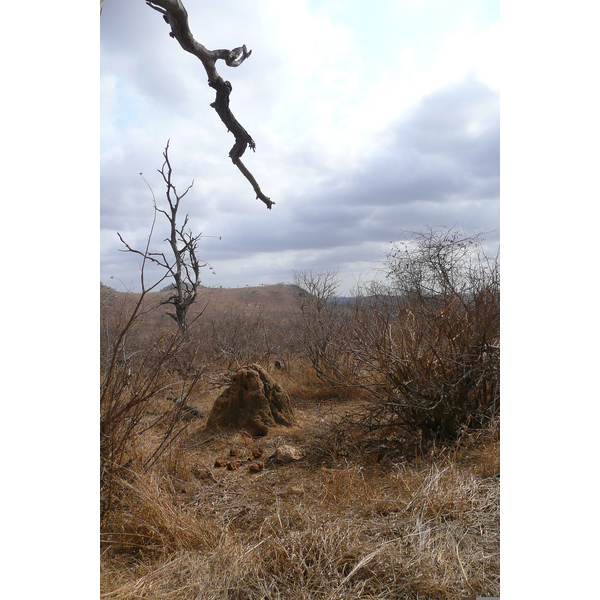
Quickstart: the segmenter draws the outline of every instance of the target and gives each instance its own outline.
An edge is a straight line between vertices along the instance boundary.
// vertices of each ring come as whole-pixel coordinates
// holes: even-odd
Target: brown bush
[[[137,446],[140,432],[153,429],[160,433],[153,446],[153,450],[143,461],[147,467],[158,457],[187,426],[186,414],[194,409],[185,403],[202,379],[203,367],[182,369],[181,364],[189,364],[194,351],[189,341],[171,326],[165,329],[149,327],[147,321],[151,313],[156,310],[156,305],[145,292],[139,294],[125,294],[124,311],[113,317],[114,327],[106,328],[101,357],[100,419],[101,495],[101,514],[102,520],[111,509],[127,476],[128,467],[138,458]],[[179,400],[171,410],[154,410],[155,402],[165,394],[176,390]]]
[[[311,292],[303,298],[304,352],[321,381],[328,384],[341,397],[370,397],[369,405],[362,417],[363,429],[366,433],[391,427],[425,440],[457,438],[463,426],[482,427],[499,413],[499,351],[500,345],[499,262],[484,253],[480,235],[466,236],[457,230],[441,229],[414,235],[410,242],[393,246],[384,264],[385,281],[364,286],[350,305],[337,306],[329,301],[335,281],[330,274],[305,274],[299,279]]]
[[[395,248],[388,254],[386,265],[387,285],[374,288],[357,302],[353,348],[366,373],[370,388],[376,400],[364,424],[369,428],[395,426],[428,439],[454,439],[464,426],[481,427],[491,422],[499,411],[499,351],[500,345],[499,264],[484,253],[480,236],[467,237],[458,231],[444,229],[416,235],[411,242]]]

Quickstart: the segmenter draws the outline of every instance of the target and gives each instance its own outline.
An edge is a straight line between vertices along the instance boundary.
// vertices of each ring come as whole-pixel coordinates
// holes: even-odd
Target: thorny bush
[[[483,427],[499,414],[499,389],[500,309],[499,258],[486,255],[481,234],[467,236],[461,231],[445,228],[414,234],[409,241],[393,245],[383,264],[383,280],[360,288],[348,316],[349,306],[340,307],[345,313],[343,327],[337,327],[325,310],[317,314],[319,318],[305,319],[307,340],[323,341],[326,332],[326,346],[307,346],[308,356],[317,370],[340,388],[360,389],[371,399],[356,423],[364,433],[393,429],[425,441],[456,438],[464,426]],[[327,291],[318,289],[311,297],[319,298]],[[327,284],[327,277],[315,283]]]

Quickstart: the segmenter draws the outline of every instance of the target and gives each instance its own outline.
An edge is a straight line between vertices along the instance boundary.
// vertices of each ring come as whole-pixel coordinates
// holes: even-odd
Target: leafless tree
[[[344,345],[340,340],[345,334],[348,323],[348,310],[338,302],[337,294],[340,284],[337,272],[325,270],[317,272],[311,270],[293,271],[294,282],[300,289],[298,297],[301,323],[299,338],[305,354],[310,361],[319,380],[329,385],[340,386],[342,381],[347,381],[346,370],[348,366],[345,356]]]
[[[226,65],[230,67],[238,67],[250,56],[252,51],[247,49],[245,45],[229,50],[225,49],[209,50],[195,39],[189,27],[188,15],[182,0],[154,0],[145,2],[148,6],[161,13],[165,21],[171,28],[170,36],[176,40],[184,50],[196,56],[202,63],[208,76],[208,85],[216,91],[216,99],[211,105],[216,111],[226,127],[235,136],[235,142],[229,154],[232,161],[252,185],[257,197],[270,209],[274,203],[262,191],[256,180],[240,159],[248,147],[254,151],[257,146],[250,135],[234,116],[229,107],[230,96],[232,89],[231,83],[223,79],[217,71],[216,64],[218,60],[224,60]]]
[[[134,249],[118,234],[127,251],[141,255],[166,271],[165,277],[173,277],[174,285],[172,294],[160,304],[173,306],[176,312],[167,314],[177,322],[181,334],[186,335],[188,327],[187,316],[189,308],[195,301],[201,284],[200,269],[209,264],[199,260],[196,252],[198,243],[203,234],[193,235],[191,231],[186,229],[190,215],[186,215],[182,225],[178,227],[177,222],[178,211],[182,200],[193,186],[193,182],[182,194],[178,193],[176,187],[172,181],[172,168],[168,154],[169,145],[168,141],[163,155],[164,163],[159,171],[166,186],[166,196],[169,207],[168,211],[158,207],[151,187],[147,184],[153,196],[155,211],[166,216],[170,226],[170,233],[167,239],[173,255],[173,259],[168,259],[164,253],[159,252],[141,251]]]

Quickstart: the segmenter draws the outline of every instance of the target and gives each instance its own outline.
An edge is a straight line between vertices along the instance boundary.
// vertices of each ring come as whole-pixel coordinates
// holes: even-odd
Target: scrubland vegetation
[[[500,420],[499,359],[499,270],[497,258],[484,255],[480,239],[449,229],[425,232],[390,250],[376,283],[359,288],[353,298],[340,301],[334,272],[296,272],[294,285],[277,286],[278,302],[255,302],[274,290],[268,287],[236,291],[202,290],[190,311],[185,336],[161,306],[165,293],[124,294],[101,288],[101,598],[208,598],[427,598],[444,599],[499,595],[499,442]],[[298,424],[294,428],[276,427],[259,439],[237,430],[205,431],[204,426],[214,400],[238,367],[258,363],[289,393]],[[303,458],[290,464],[267,463],[261,471],[216,469],[215,462],[234,451],[244,458],[260,447],[266,458],[285,442],[302,450]]]

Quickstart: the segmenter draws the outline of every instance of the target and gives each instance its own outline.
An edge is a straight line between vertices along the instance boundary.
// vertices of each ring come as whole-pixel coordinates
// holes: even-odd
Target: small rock
[[[287,444],[278,447],[275,452],[268,459],[279,464],[284,464],[300,460],[304,457],[303,452],[299,449],[291,445]]]
[[[227,469],[233,471],[238,470],[242,463],[238,460],[235,460],[231,461],[227,461],[226,465]]]
[[[257,462],[253,462],[248,466],[248,470],[253,473],[257,473],[264,469],[264,463],[261,461],[255,461]]]

